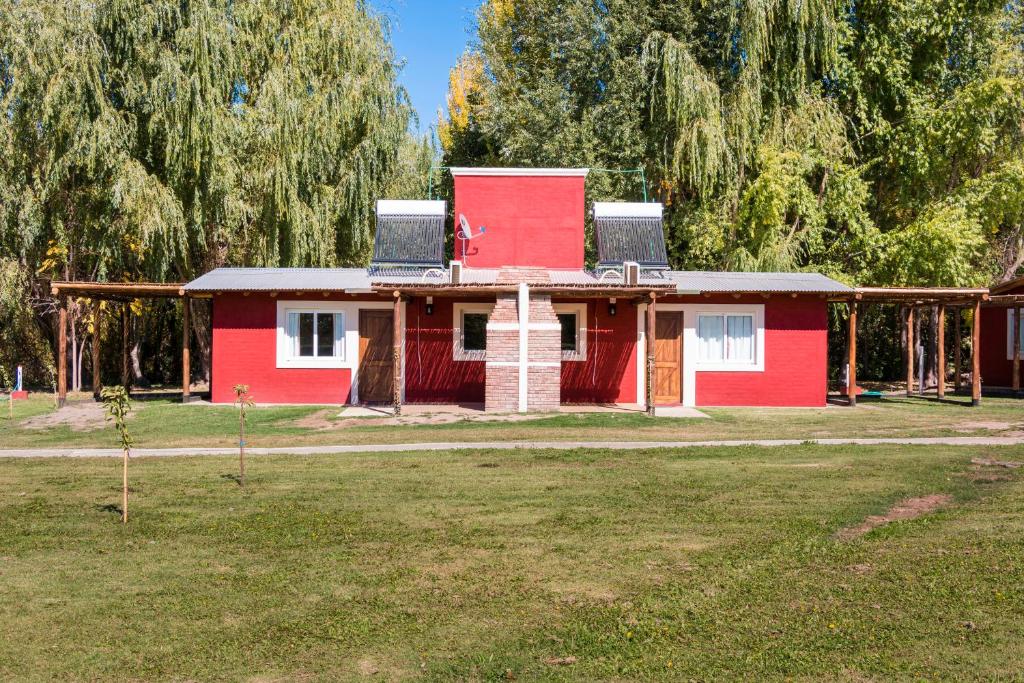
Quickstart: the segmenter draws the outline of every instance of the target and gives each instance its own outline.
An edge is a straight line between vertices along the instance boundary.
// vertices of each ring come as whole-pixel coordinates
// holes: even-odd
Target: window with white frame
[[[1006,312],[1007,316],[1007,337],[1006,342],[1007,360],[1012,360],[1013,356],[1013,340],[1014,308],[1008,308]],[[1017,339],[1021,357],[1024,358],[1024,314],[1017,318],[1018,334]]]
[[[279,312],[278,366],[283,367],[342,367],[346,359],[345,336],[345,312],[339,308],[332,307],[330,303],[294,302],[294,306],[285,305]]]
[[[757,316],[754,312],[723,312],[698,312],[697,317],[698,364],[707,366],[752,367],[758,365],[758,340],[759,328]]]
[[[487,324],[494,304],[466,303],[456,303],[453,307],[453,359],[457,361],[486,360]]]
[[[560,337],[562,361],[582,361],[586,359],[587,333],[586,325],[587,315],[587,304],[554,304],[553,307],[560,326]]]

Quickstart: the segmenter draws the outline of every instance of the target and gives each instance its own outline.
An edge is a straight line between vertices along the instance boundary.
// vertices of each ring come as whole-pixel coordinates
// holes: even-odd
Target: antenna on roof
[[[460,213],[459,216],[459,226],[456,231],[456,237],[462,241],[462,256],[468,266],[468,254],[466,251],[466,242],[482,235],[486,232],[485,226],[480,226],[477,233],[473,233],[469,222],[465,215]]]

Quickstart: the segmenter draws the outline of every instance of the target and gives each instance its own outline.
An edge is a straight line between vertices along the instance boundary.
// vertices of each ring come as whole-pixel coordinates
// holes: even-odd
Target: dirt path
[[[860,537],[874,529],[895,521],[912,520],[932,512],[951,503],[953,499],[949,494],[935,494],[926,496],[907,499],[901,501],[892,507],[883,515],[872,515],[864,519],[860,524],[842,529],[835,534],[835,539],[846,541]]]
[[[1024,446],[1024,437],[987,437],[937,437],[869,438],[787,439],[692,441],[515,441],[493,442],[440,442],[393,444],[334,445],[280,447],[247,447],[246,455],[312,455],[477,450],[570,450],[574,449],[611,450],[635,450],[754,446],[759,447],[790,447],[804,445],[841,446],[852,445],[983,446]],[[117,449],[83,448],[0,449],[0,457],[121,457],[121,451]],[[183,447],[179,448],[133,448],[133,455],[141,457],[201,456],[206,455],[235,455],[238,449],[229,447]]]

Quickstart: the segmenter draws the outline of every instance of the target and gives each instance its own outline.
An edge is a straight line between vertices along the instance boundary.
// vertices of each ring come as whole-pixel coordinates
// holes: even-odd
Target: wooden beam
[[[851,407],[855,407],[857,402],[857,388],[856,369],[857,347],[857,326],[858,304],[851,301],[848,305],[849,311],[847,344],[848,352],[847,390],[848,404]]]
[[[102,386],[101,377],[101,336],[102,318],[101,301],[96,298],[93,302],[93,326],[92,349],[92,387],[94,398],[99,399]]]
[[[191,374],[190,355],[190,317],[191,299],[188,297],[184,297],[182,303],[183,314],[182,341],[182,401],[187,403],[190,399]]]
[[[972,404],[976,406],[980,405],[982,380],[980,370],[981,342],[981,301],[976,301],[973,309],[972,332]]]
[[[67,396],[67,337],[68,319],[67,302],[66,298],[61,297],[59,305],[59,315],[58,348],[57,352],[58,358],[57,380],[58,402],[58,407],[64,407]]]
[[[1012,341],[1013,358],[1012,369],[1012,388],[1015,393],[1020,392],[1020,349],[1021,345],[1020,332],[1021,312],[1021,308],[1013,308],[1011,314],[1011,323],[1013,327],[1011,335]]]
[[[107,296],[155,297],[170,297],[174,298],[184,296],[183,283],[118,283],[67,281],[53,281],[51,285],[51,293],[56,296],[74,294],[96,298],[103,298]]]
[[[961,381],[962,361],[961,357],[962,337],[961,325],[962,311],[958,308],[953,310],[954,320],[953,328],[955,341],[954,346],[954,386],[956,393],[961,390]]]
[[[402,404],[401,399],[401,391],[402,343],[401,334],[402,330],[401,325],[401,297],[399,291],[394,291],[393,318],[393,395],[394,415],[397,416],[401,415]]]
[[[946,367],[945,326],[945,306],[939,305],[937,310],[936,353],[937,397],[941,399],[945,397]]]
[[[656,320],[656,295],[653,291],[648,302],[646,324],[646,355],[647,361],[645,391],[645,398],[647,415],[652,417],[655,415],[654,392],[655,348]]]
[[[907,306],[905,315],[906,357],[906,394],[909,398],[913,394],[914,380],[915,341],[914,338],[914,308],[911,306]]]

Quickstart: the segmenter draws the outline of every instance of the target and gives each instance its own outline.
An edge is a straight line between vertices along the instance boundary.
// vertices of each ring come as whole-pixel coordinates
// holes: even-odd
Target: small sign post
[[[11,400],[23,400],[28,398],[28,392],[23,389],[23,371],[22,366],[18,365],[16,369],[16,377],[15,382],[11,396]]]

